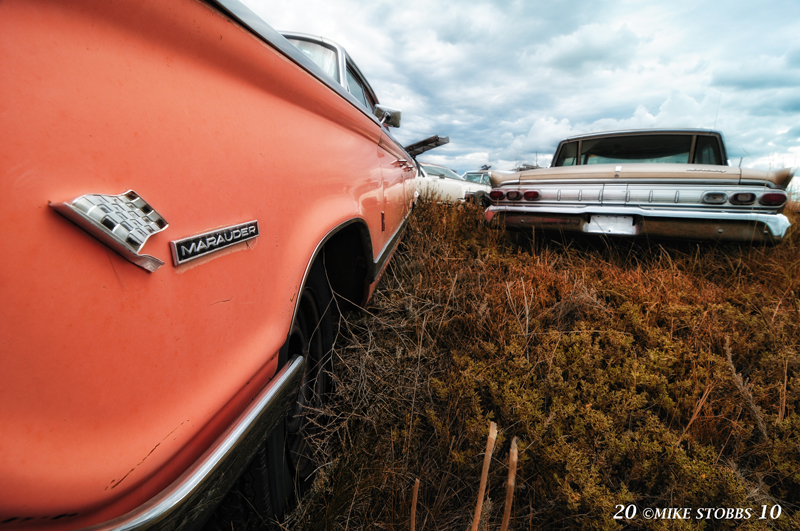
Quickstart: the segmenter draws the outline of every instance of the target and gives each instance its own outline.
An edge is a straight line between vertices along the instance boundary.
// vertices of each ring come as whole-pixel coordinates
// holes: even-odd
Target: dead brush
[[[570,290],[554,305],[550,308],[548,313],[552,316],[553,324],[558,331],[565,331],[571,329],[577,321],[585,320],[594,313],[603,311],[605,306],[597,297],[595,290],[587,287],[581,283],[576,282]]]
[[[781,504],[783,517],[767,523],[777,529],[798,529],[800,498],[800,339],[800,233],[795,226],[780,245],[757,247],[703,243],[623,242],[597,244],[537,236],[533,241],[485,226],[479,208],[425,203],[418,205],[400,249],[366,311],[343,317],[334,351],[335,392],[322,430],[312,441],[322,472],[318,485],[284,524],[292,530],[410,529],[415,480],[419,479],[414,515],[415,529],[466,530],[472,525],[489,421],[501,426],[486,482],[487,499],[502,500],[506,494],[511,439],[517,436],[520,449],[508,529],[614,529],[615,507],[634,503],[641,507],[747,507],[763,503]],[[504,512],[500,502],[483,508],[480,526],[488,530],[501,529]],[[746,384],[746,399],[731,377],[727,353]],[[633,528],[652,528],[641,519],[628,522]],[[727,528],[719,521],[708,528]],[[750,413],[757,410],[763,425]]]

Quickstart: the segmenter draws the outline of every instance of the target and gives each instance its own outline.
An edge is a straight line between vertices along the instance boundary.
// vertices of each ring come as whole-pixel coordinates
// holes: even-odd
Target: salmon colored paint
[[[209,5],[192,0],[60,1],[4,0],[0,5],[0,178],[4,256],[0,267],[0,512],[1,529],[29,528],[74,529],[106,521],[142,505],[181,474],[231,422],[277,369],[277,352],[286,339],[299,290],[315,250],[330,232],[347,220],[361,220],[369,228],[374,261],[386,247],[409,211],[409,175],[390,164],[403,153],[371,118],[285,57]],[[119,194],[134,189],[169,222],[169,228],[150,237],[142,251],[166,262],[153,274],[133,265],[47,206],[90,193]],[[193,263],[173,267],[169,241],[257,219],[260,237]]]

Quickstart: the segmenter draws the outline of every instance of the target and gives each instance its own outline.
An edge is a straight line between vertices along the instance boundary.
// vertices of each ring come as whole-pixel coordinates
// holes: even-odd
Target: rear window
[[[300,39],[291,38],[287,37],[288,40],[299,49],[331,77],[338,82],[339,78],[339,71],[336,52],[332,49],[316,43]]]
[[[464,180],[471,182],[482,184],[489,184],[490,182],[488,175],[480,172],[469,172],[464,175]]]
[[[691,161],[696,164],[727,165],[723,158],[723,151],[717,136],[699,134],[631,134],[566,142],[561,145],[552,166],[569,166],[591,164],[647,163],[674,163],[687,164]],[[695,154],[691,160],[692,139],[696,137]]]
[[[692,135],[634,135],[630,136],[613,137],[591,140],[583,140],[581,148],[581,164],[639,163],[689,163]]]
[[[454,179],[459,180],[463,180],[459,175],[452,171],[446,168],[430,166],[422,164],[422,166],[425,170],[428,175],[438,177],[442,176],[442,177]]]
[[[563,145],[559,153],[558,158],[555,163],[555,166],[573,166],[577,164],[577,142],[570,142]]]
[[[724,165],[723,164],[719,143],[715,137],[703,136],[698,136],[697,138],[696,151],[694,163],[699,164]]]

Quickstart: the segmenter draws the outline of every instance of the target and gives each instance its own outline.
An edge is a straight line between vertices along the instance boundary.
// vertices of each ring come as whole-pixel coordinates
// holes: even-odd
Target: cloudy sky
[[[297,31],[328,37],[346,48],[376,91],[382,103],[403,110],[403,124],[394,134],[404,145],[434,134],[450,137],[451,143],[420,157],[464,172],[490,163],[494,169],[508,169],[522,161],[547,166],[558,141],[566,136],[596,131],[638,128],[704,128],[720,130],[725,137],[731,164],[764,169],[800,165],[800,0],[733,0],[714,2],[693,1],[577,0],[566,2],[479,0],[446,1],[442,0],[367,1],[361,0],[244,0],[276,30]]]

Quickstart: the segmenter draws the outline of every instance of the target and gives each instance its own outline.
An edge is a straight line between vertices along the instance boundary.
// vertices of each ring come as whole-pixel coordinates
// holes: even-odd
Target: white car
[[[439,165],[427,163],[419,163],[420,170],[416,179],[418,192],[422,197],[434,199],[445,202],[457,202],[474,201],[480,204],[486,204],[488,200],[488,194],[491,189],[491,185],[468,181],[450,169]]]

